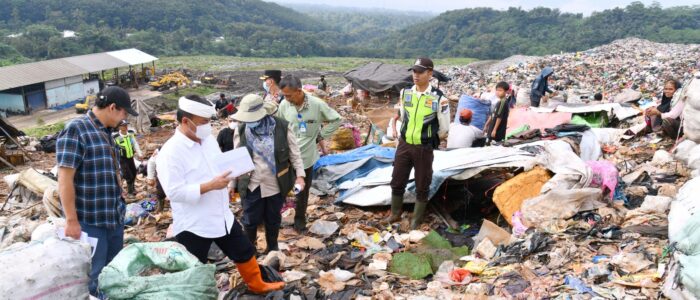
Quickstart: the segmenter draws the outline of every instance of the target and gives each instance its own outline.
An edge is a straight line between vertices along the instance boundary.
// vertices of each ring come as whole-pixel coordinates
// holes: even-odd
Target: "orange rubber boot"
[[[263,281],[260,270],[260,268],[254,255],[249,261],[242,263],[236,263],[237,268],[247,286],[249,291],[256,294],[265,294],[272,291],[284,289],[285,283],[283,282],[268,283]]]

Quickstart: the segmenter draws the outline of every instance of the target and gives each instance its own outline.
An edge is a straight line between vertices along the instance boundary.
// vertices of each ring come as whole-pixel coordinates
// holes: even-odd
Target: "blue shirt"
[[[122,197],[118,174],[119,169],[118,154],[118,147],[111,138],[109,129],[104,127],[90,109],[87,114],[72,120],[58,136],[56,146],[56,156],[58,166],[77,170],[74,179],[76,211],[79,222],[89,225],[112,228],[124,224],[125,204]]]

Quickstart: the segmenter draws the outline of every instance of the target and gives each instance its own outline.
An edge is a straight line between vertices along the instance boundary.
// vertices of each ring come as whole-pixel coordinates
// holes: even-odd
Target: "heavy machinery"
[[[226,74],[221,74],[218,76],[214,74],[209,72],[205,72],[200,75],[199,79],[201,83],[211,85],[218,88],[228,88],[236,84],[231,75],[226,76]]]
[[[168,74],[164,75],[157,80],[149,83],[153,90],[163,91],[168,89],[172,87],[181,87],[190,84],[190,80],[184,75],[180,72],[173,72]]]
[[[81,102],[75,104],[75,109],[77,114],[82,114],[86,112],[90,106],[90,104],[96,100],[96,96],[94,95],[89,95],[85,97],[85,99]]]

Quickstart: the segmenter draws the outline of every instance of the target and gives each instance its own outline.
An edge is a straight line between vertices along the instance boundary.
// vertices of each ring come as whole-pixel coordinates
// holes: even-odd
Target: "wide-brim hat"
[[[270,115],[275,113],[277,109],[277,105],[271,102],[265,102],[261,96],[254,94],[250,94],[243,97],[238,107],[238,111],[233,115],[233,119],[242,122],[254,122],[258,121],[267,115]]]

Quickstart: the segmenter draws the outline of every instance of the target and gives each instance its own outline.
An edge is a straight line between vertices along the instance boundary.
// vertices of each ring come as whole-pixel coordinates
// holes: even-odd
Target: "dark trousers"
[[[242,263],[251,259],[255,253],[255,249],[244,233],[240,224],[234,221],[234,223],[229,234],[216,238],[204,238],[188,231],[183,231],[176,236],[177,242],[183,245],[188,251],[199,259],[203,263],[207,263],[207,256],[212,242],[216,243],[225,255],[236,263]]]
[[[673,139],[677,139],[678,137],[683,135],[683,131],[681,127],[682,125],[680,120],[678,119],[667,118],[662,120],[661,124],[661,128],[664,135]],[[679,128],[680,130],[680,135],[679,132]]]
[[[166,197],[166,195],[159,180],[156,177],[156,196],[158,200],[164,200]]]
[[[669,137],[673,139],[677,139],[678,137],[683,135],[682,125],[680,120],[671,118],[662,119],[656,116],[652,116],[647,122],[647,127],[643,133],[651,133],[660,130],[664,136]]]
[[[82,223],[80,223],[82,231],[88,234],[88,236],[99,239],[98,241],[94,256],[92,258],[92,262],[90,276],[89,290],[91,295],[97,297],[98,277],[104,267],[111,262],[114,257],[123,249],[123,237],[124,225],[122,224],[114,228],[109,228],[89,225]]]
[[[125,180],[131,185],[133,184],[136,178],[137,170],[133,158],[128,158],[121,156],[120,157],[120,165],[121,169],[122,177]]]
[[[305,169],[305,186],[303,190],[298,194],[297,193],[296,197],[295,220],[305,220],[306,216],[306,209],[308,205],[309,191],[311,187],[312,183],[313,173],[313,165],[312,167]]]
[[[531,107],[538,107],[540,106],[541,98],[543,97],[539,96],[535,96],[531,95],[530,97]]]
[[[415,181],[416,185],[417,201],[424,202],[428,202],[428,197],[429,189],[432,179],[433,148],[428,145],[413,145],[407,144],[404,140],[400,139],[396,152],[393,167],[392,179],[390,185],[392,189],[392,195],[397,196],[403,196],[410,176],[411,169],[415,169]]]
[[[245,228],[256,228],[259,224],[264,223],[267,232],[269,228],[279,228],[281,223],[281,210],[286,198],[279,193],[262,199],[260,186],[253,191],[248,190],[246,197],[242,200],[243,214],[242,223]]]

